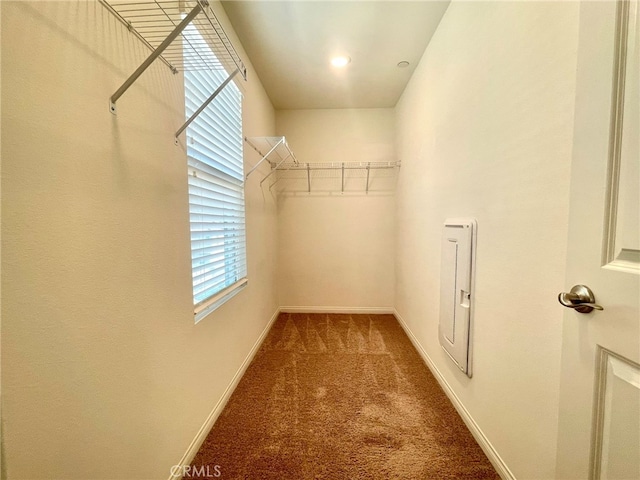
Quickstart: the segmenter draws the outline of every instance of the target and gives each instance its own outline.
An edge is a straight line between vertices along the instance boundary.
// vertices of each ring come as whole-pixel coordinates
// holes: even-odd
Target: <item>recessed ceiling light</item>
[[[400,68],[405,68],[409,66],[411,64],[407,61],[401,61],[396,65]]]
[[[336,67],[344,67],[350,63],[351,59],[350,57],[346,56],[336,56],[331,59],[331,64]]]

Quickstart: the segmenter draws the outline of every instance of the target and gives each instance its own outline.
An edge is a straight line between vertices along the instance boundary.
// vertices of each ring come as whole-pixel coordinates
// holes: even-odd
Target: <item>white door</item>
[[[557,462],[557,479],[640,479],[640,211],[639,62],[638,0],[613,0],[602,2],[582,2],[580,12],[575,129],[570,202],[569,239],[565,293],[578,284],[589,286],[603,310],[584,314],[568,307],[564,317]],[[570,304],[580,301],[570,296],[563,296],[564,301]]]

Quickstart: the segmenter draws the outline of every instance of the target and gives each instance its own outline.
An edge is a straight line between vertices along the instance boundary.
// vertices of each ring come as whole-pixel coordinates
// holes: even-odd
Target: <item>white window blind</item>
[[[245,284],[247,276],[242,129],[241,93],[231,81],[187,128],[187,143],[193,296],[197,321],[236,293]],[[229,75],[225,71],[209,70],[184,71],[186,116],[190,117]]]

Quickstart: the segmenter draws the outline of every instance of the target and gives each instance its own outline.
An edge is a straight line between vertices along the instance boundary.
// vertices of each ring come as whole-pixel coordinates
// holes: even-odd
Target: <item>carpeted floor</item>
[[[274,324],[266,339],[192,463],[198,473],[219,474],[222,479],[332,480],[371,479],[498,479],[498,476],[396,320],[393,315],[281,314]]]

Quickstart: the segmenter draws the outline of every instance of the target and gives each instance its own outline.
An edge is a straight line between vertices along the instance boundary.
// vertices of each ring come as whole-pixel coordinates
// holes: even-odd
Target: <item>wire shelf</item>
[[[274,170],[276,174],[269,187],[272,190],[279,194],[298,193],[319,193],[326,192],[353,193],[388,192],[394,190],[398,170],[400,166],[399,162],[393,161],[389,162],[322,162],[302,163],[284,162]]]
[[[256,152],[262,156],[261,160],[246,174],[246,179],[266,160],[274,170],[286,163],[293,165],[298,165],[298,162],[293,152],[290,148],[285,137],[281,136],[279,137],[245,137],[245,142],[253,148]],[[272,171],[262,182],[272,174],[275,170]]]
[[[286,138],[282,137],[245,137],[245,142],[255,150],[262,158],[246,175],[247,179],[264,162],[268,162],[272,169],[260,181],[261,186],[266,183],[270,191],[277,194],[300,193],[316,193],[329,192],[352,193],[389,192],[394,190],[400,162],[393,161],[349,162],[321,162],[299,163],[288,144]]]
[[[367,170],[389,170],[391,177],[393,174],[393,170],[400,166],[398,162],[323,162],[301,163],[296,164],[291,162],[284,162],[278,169],[279,172],[289,171],[294,172],[306,172],[309,170],[320,176],[324,171],[327,176],[339,176],[342,170],[349,171],[351,176],[366,176]]]
[[[226,70],[230,72],[237,69],[246,81],[246,68],[211,8],[207,0],[102,0],[100,1],[152,50],[156,50],[168,38],[189,12],[200,6],[200,11],[180,34],[181,41],[175,40],[161,52],[160,58],[175,72],[179,70]]]

